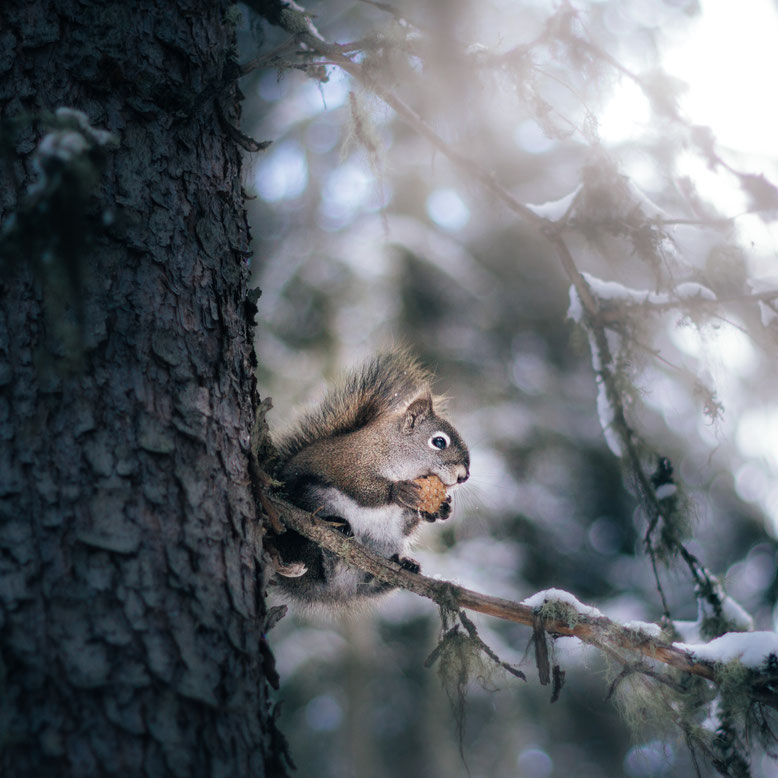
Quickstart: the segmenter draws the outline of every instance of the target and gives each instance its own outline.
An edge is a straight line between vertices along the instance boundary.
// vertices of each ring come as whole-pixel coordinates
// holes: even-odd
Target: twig
[[[535,614],[533,625],[533,640],[535,651],[536,664],[539,676],[539,681],[541,685],[548,685],[550,682],[550,664],[548,654],[548,646],[546,640],[546,633],[544,621],[539,614]]]
[[[247,152],[252,153],[263,151],[271,145],[273,141],[257,141],[244,133],[230,122],[226,117],[220,103],[216,100],[216,109],[217,115],[222,126],[227,133],[234,142]]]
[[[619,321],[623,321],[624,312],[636,311],[661,313],[675,309],[690,309],[699,308],[711,311],[716,305],[738,303],[769,302],[778,300],[778,290],[769,290],[764,292],[730,296],[710,299],[700,296],[674,299],[663,302],[639,301],[629,301],[621,303],[610,303],[607,310],[601,310],[598,315],[598,321],[605,324]]]
[[[465,628],[471,638],[481,650],[487,656],[496,664],[511,674],[523,680],[527,680],[525,674],[520,670],[509,663],[501,660],[497,654],[481,639],[473,622],[467,616],[463,609],[459,614],[460,621]]]

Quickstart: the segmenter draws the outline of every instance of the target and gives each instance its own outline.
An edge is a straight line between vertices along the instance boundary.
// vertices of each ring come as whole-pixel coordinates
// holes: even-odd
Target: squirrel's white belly
[[[413,539],[413,533],[408,532],[407,510],[398,505],[389,505],[373,508],[362,506],[334,487],[316,489],[318,501],[325,506],[328,512],[348,521],[355,536],[358,540],[387,558],[396,553],[401,555],[407,551]]]

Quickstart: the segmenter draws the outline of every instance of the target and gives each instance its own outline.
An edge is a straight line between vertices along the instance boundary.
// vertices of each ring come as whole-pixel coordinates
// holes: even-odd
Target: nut
[[[423,512],[431,514],[438,513],[443,502],[447,499],[446,488],[443,482],[435,475],[430,475],[416,479],[415,483],[419,485],[421,489],[417,508]]]

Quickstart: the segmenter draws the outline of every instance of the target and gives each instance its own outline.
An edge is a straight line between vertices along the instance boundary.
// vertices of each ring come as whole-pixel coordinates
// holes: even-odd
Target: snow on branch
[[[703,644],[689,644],[678,642],[672,645],[686,652],[697,661],[722,665],[738,660],[744,667],[754,670],[763,670],[769,662],[772,655],[774,662],[778,654],[778,634],[767,631],[739,633],[728,633]]]
[[[539,204],[527,204],[531,211],[542,218],[547,219],[553,222],[560,222],[567,218],[572,211],[576,199],[583,188],[583,184],[579,184],[576,188],[559,199]]]
[[[606,324],[619,321],[625,313],[637,311],[655,313],[660,313],[675,309],[690,310],[697,308],[712,310],[717,306],[733,303],[759,303],[763,323],[766,327],[774,320],[778,319],[778,279],[748,279],[753,293],[734,296],[719,297],[707,287],[697,282],[682,282],[669,292],[658,292],[634,289],[620,283],[598,278],[586,272],[581,272],[598,304],[598,309],[594,316],[597,320]],[[581,325],[584,315],[584,310],[576,287],[571,285],[568,318]]]

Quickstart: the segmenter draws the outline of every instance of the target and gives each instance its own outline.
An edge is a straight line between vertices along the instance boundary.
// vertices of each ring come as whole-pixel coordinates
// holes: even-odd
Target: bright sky
[[[747,152],[774,156],[778,150],[778,104],[775,99],[775,77],[778,72],[778,13],[772,0],[745,0],[739,3],[728,0],[702,0],[703,14],[693,26],[690,37],[667,52],[664,58],[665,69],[690,84],[689,90],[682,100],[684,110],[694,122],[711,126],[722,145]]]
[[[694,123],[712,127],[719,143],[726,147],[753,154],[775,155],[778,148],[778,104],[775,100],[775,75],[778,71],[778,12],[771,0],[701,0],[702,14],[694,18],[689,27],[678,34],[668,31],[665,36],[669,41],[662,58],[664,70],[687,84],[689,89],[681,97],[681,110]],[[607,140],[621,141],[649,119],[648,104],[637,86],[625,78],[602,119],[601,131]]]
[[[741,3],[722,0],[703,0],[701,16],[691,29],[689,37],[668,50],[664,58],[665,70],[685,81],[689,88],[682,98],[681,108],[692,122],[710,126],[721,147],[742,154],[740,164],[749,172],[764,173],[774,182],[778,152],[778,103],[775,99],[775,76],[778,71],[778,11],[771,0],[747,0]],[[773,531],[778,535],[778,491],[769,487],[778,469],[778,407],[758,407],[743,413],[737,421],[736,444],[741,455],[752,463],[741,466],[736,481],[742,497],[759,502],[773,520]],[[767,272],[776,265],[776,247],[774,227],[763,223],[754,215],[737,220],[741,240],[750,248],[754,273]],[[688,172],[725,213],[737,213],[737,188],[727,174],[714,174],[700,161],[689,159]],[[729,358],[745,352],[743,342],[728,351],[720,342],[722,361],[730,365]]]
[[[775,78],[778,71],[778,10],[773,0],[701,0],[702,13],[683,31],[667,33],[669,42],[662,59],[663,70],[688,84],[679,102],[683,116],[693,123],[710,127],[725,158],[741,171],[764,175],[775,184],[778,180],[778,102],[775,98]],[[747,377],[749,359],[752,370],[757,353],[740,331],[727,325],[706,333],[707,343],[701,342],[701,334],[693,328],[673,328],[671,335],[678,348],[711,367],[711,360],[719,366],[714,382],[729,413],[725,413],[726,435],[732,439],[742,464],[737,471],[736,486],[743,499],[759,503],[773,521],[773,532],[778,536],[778,404],[742,409],[740,381]],[[637,86],[625,77],[603,115],[600,128],[603,139],[616,144],[650,131],[651,116],[648,101]],[[691,149],[678,159],[678,172],[693,179],[699,191],[725,215],[741,214],[749,205],[733,176],[723,170],[711,170],[701,155]],[[751,276],[775,275],[778,271],[778,228],[751,213],[735,220],[741,245],[746,248]],[[626,170],[640,185],[651,186],[650,177],[643,179],[640,168],[626,164]]]
[[[684,82],[688,88],[680,97],[681,113],[692,123],[712,127],[719,149],[733,166],[745,172],[764,174],[774,182],[778,176],[778,103],[775,99],[775,75],[778,71],[778,11],[772,0],[701,0],[702,12],[682,31],[663,30],[667,42],[662,60],[664,71]],[[651,118],[648,102],[637,85],[624,77],[601,118],[600,132],[606,142],[619,143],[649,130]],[[700,154],[691,150],[679,158],[679,173],[690,176],[723,215],[737,215],[749,207],[733,176],[722,170],[712,171]],[[757,217],[745,217],[738,225],[744,243],[753,244],[757,254],[775,255],[778,233],[758,222]],[[640,184],[645,185],[639,168],[628,172]],[[755,268],[757,276],[769,272]]]

